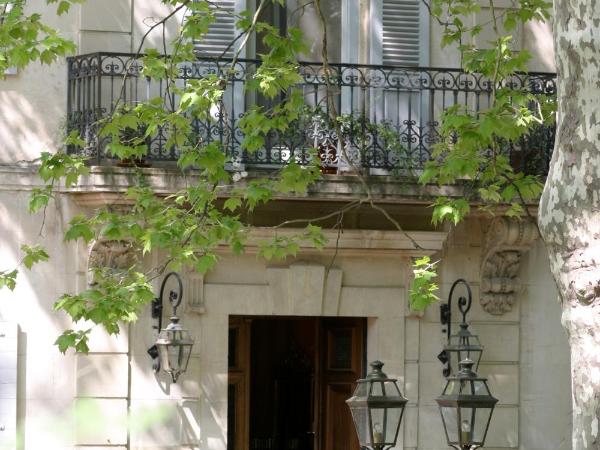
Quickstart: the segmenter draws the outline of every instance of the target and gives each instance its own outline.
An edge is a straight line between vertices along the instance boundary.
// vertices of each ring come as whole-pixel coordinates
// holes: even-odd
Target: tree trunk
[[[552,272],[558,286],[562,308],[562,322],[568,334],[570,344],[573,402],[573,450],[600,449],[599,427],[600,407],[600,98],[600,0],[554,0],[554,33],[558,81],[558,111],[556,143],[549,174],[540,203],[538,222],[548,250]]]

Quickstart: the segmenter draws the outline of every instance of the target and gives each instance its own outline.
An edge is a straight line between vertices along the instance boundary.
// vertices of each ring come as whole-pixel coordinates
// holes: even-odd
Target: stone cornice
[[[300,244],[300,254],[311,254],[330,253],[337,252],[346,255],[389,255],[416,256],[429,255],[441,250],[447,237],[448,232],[428,231],[410,231],[406,232],[382,230],[345,230],[338,236],[337,230],[322,230],[327,240],[323,250],[316,249],[310,243]],[[297,235],[302,233],[302,229],[278,229],[254,227],[249,232],[245,253],[256,253],[261,242],[267,241],[275,236],[282,237]],[[415,248],[410,238],[414,240],[421,248]],[[222,251],[228,251],[224,247]]]

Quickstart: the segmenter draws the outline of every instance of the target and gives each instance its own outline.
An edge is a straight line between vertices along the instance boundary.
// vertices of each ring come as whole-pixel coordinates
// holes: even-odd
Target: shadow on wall
[[[66,113],[66,61],[50,66],[43,66],[35,64],[13,76],[8,77],[0,82],[0,164],[9,164],[21,161],[28,161],[39,158],[41,151],[55,152],[57,148],[65,127]]]

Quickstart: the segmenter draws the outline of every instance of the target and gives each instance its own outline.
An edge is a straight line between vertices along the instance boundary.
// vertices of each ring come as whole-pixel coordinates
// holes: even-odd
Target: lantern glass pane
[[[449,363],[452,374],[457,374],[459,371],[459,363],[466,358],[470,359],[475,363],[473,370],[477,372],[483,351],[478,337],[470,334],[466,335],[455,334],[450,337],[448,345],[445,349],[449,359]]]
[[[458,443],[458,418],[457,409],[453,407],[440,407],[442,418],[446,432],[447,436],[448,443]]]
[[[171,370],[169,353],[170,355],[170,346],[165,344],[160,344],[162,345],[157,345],[159,353],[159,359],[161,368],[166,371],[170,371]]]
[[[493,412],[493,408],[478,408],[476,414],[476,420],[474,425],[473,434],[473,443],[476,444],[483,445],[487,432],[489,421]]]
[[[385,428],[385,442],[392,444],[392,445],[396,443],[397,436],[402,416],[403,408],[386,408],[385,417],[386,421]]]
[[[368,393],[368,383],[364,382],[358,382],[357,385],[353,395],[355,397],[366,397]]]
[[[360,445],[363,446],[371,445],[371,440],[369,430],[368,408],[366,407],[351,407],[351,412],[357,433]]]
[[[387,412],[386,408],[370,408],[371,419],[373,436],[372,437],[372,444],[380,444],[389,443],[386,441],[387,429],[386,430],[387,422]]]
[[[371,390],[371,394],[369,395],[376,396],[383,396],[384,392],[383,388],[384,384],[383,382],[377,382],[372,382]]]
[[[395,381],[389,380],[391,381],[386,381],[383,386],[385,395],[389,397],[392,396],[400,396],[401,394],[397,384]]]
[[[474,433],[474,428],[476,421],[476,408],[460,408],[459,438],[461,445],[469,445],[473,443]]]
[[[450,381],[449,379],[444,390],[443,395],[458,395],[458,394],[460,390],[460,382],[451,379]]]
[[[488,387],[486,382],[482,380],[475,380],[474,383],[474,394],[477,395],[485,395],[490,396],[491,394]]]

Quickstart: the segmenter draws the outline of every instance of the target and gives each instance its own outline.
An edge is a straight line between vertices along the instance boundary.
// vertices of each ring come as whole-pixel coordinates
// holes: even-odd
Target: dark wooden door
[[[228,361],[228,419],[227,450],[248,450],[249,434],[249,404],[250,388],[249,384],[250,374],[250,331],[251,319],[240,317],[232,317],[229,322]]]
[[[231,317],[230,322],[229,350],[228,433],[228,450],[250,450],[267,448],[271,450],[360,450],[351,416],[345,401],[351,396],[357,379],[364,376],[366,319],[361,318],[257,318]],[[294,337],[289,346],[287,335]]]
[[[320,392],[320,450],[359,450],[359,445],[349,409],[345,402],[351,395],[355,387],[355,381],[364,375],[365,318],[333,318],[321,320],[321,325]]]

